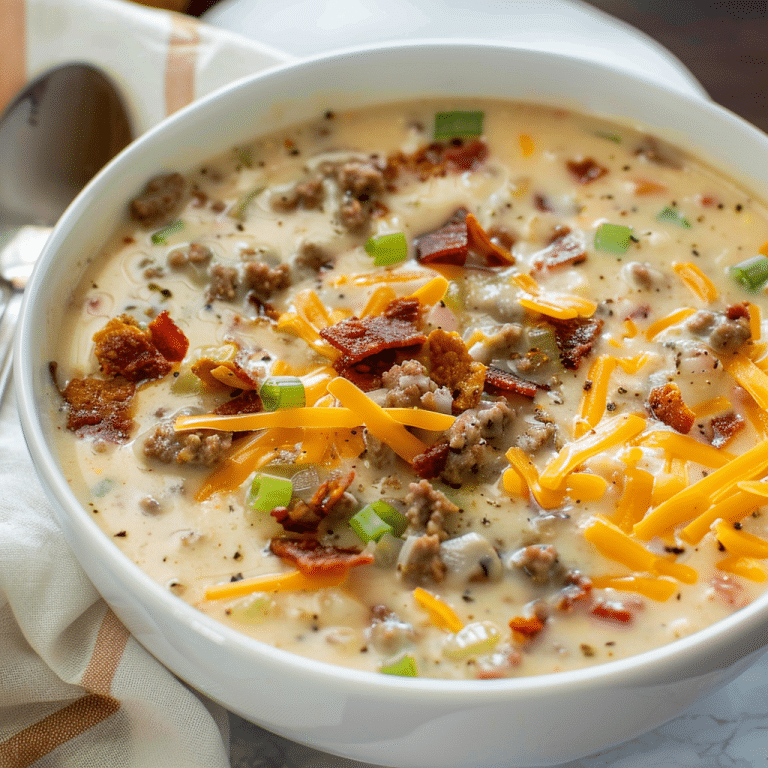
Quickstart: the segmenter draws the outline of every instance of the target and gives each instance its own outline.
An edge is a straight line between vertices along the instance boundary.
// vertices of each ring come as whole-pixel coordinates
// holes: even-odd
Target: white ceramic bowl
[[[764,197],[768,197],[768,137],[738,118],[711,103],[593,63],[554,54],[473,43],[434,42],[350,51],[280,67],[237,83],[183,110],[134,143],[96,178],[66,212],[49,241],[27,292],[16,348],[16,382],[23,428],[35,464],[70,544],[93,582],[133,634],[175,674],[238,714],[291,739],[350,758],[397,767],[435,768],[550,765],[589,754],[640,734],[679,714],[693,701],[738,675],[768,640],[768,595],[704,631],[647,653],[583,670],[510,680],[450,681],[391,677],[348,670],[300,658],[237,634],[196,611],[147,577],[117,549],[82,508],[66,484],[49,441],[58,400],[47,366],[55,358],[66,297],[125,209],[127,200],[161,169],[185,170],[252,136],[333,110],[422,96],[448,95],[498,97],[560,105],[651,127],[655,133],[702,156]]]

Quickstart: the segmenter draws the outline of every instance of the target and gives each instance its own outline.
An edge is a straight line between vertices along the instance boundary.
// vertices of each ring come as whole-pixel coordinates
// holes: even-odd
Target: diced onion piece
[[[468,624],[451,636],[447,637],[442,649],[443,655],[454,660],[459,660],[483,654],[489,653],[501,639],[501,634],[497,625],[490,621],[481,621]]]
[[[349,521],[350,526],[361,540],[365,543],[372,541],[377,542],[384,534],[393,532],[393,528],[379,516],[371,505],[367,505],[354,514]]]
[[[763,287],[768,281],[768,256],[762,255],[756,255],[733,266],[729,269],[729,273],[733,279],[743,287],[750,291],[756,291]]]
[[[364,247],[369,256],[373,257],[375,266],[385,266],[395,264],[406,260],[408,255],[408,250],[407,241],[404,233],[399,232],[383,234],[371,237],[366,241]]]
[[[273,376],[266,379],[260,388],[260,397],[266,411],[274,411],[283,409],[304,407],[306,403],[304,383],[298,377],[290,376]]]
[[[337,586],[343,582],[348,576],[348,568],[323,575],[313,576],[308,576],[297,570],[285,573],[264,575],[232,582],[208,586],[205,591],[205,599],[210,600],[215,600],[239,597],[256,592],[303,591],[315,591],[323,588]]]
[[[387,444],[402,458],[410,463],[428,448],[425,444],[398,422],[350,381],[341,377],[337,377],[328,383],[328,391],[340,401],[342,405],[348,408],[359,417],[358,421],[363,423],[373,435]]]
[[[670,206],[665,206],[656,216],[656,221],[663,223],[672,223],[683,228],[690,229],[691,225],[687,218],[682,215],[678,210]]]
[[[440,140],[461,137],[474,137],[482,135],[484,114],[482,111],[451,111],[436,113],[434,125],[434,140]]]
[[[168,224],[151,235],[151,243],[158,245],[164,245],[168,243],[168,237],[173,234],[183,229],[186,226],[182,220],[177,220]]]
[[[253,480],[248,494],[247,503],[248,507],[261,512],[270,512],[277,507],[285,507],[290,503],[293,493],[293,486],[290,479],[267,475],[257,474]]]
[[[622,255],[626,253],[629,247],[632,230],[630,227],[604,222],[597,229],[595,233],[594,246],[597,250],[618,255]]]
[[[418,676],[418,671],[416,661],[414,657],[410,655],[405,655],[393,663],[382,666],[379,670],[381,673],[399,676],[414,677]]]
[[[449,605],[437,597],[421,587],[417,587],[413,592],[413,596],[416,601],[429,615],[432,623],[441,628],[455,633],[459,631],[464,627],[463,623]]]

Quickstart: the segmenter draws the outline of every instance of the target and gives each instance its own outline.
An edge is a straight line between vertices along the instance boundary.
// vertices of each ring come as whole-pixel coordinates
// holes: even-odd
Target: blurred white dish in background
[[[349,46],[394,40],[448,38],[467,38],[506,43],[525,48],[561,53],[619,67],[632,73],[697,96],[707,97],[705,90],[684,65],[662,45],[633,27],[579,0],[299,0],[287,3],[283,0],[222,0],[202,17],[206,23],[236,32],[299,58]]]

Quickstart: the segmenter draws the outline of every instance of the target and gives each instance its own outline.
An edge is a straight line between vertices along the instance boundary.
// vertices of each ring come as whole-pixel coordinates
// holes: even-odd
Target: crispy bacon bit
[[[451,143],[444,151],[444,157],[446,165],[449,170],[456,172],[474,171],[478,169],[487,158],[489,153],[488,147],[483,141],[478,139],[466,144],[462,142]]]
[[[590,183],[608,173],[608,169],[600,165],[593,158],[585,158],[584,160],[578,161],[567,161],[567,167],[578,183],[583,185]]]
[[[388,157],[384,173],[387,181],[392,183],[402,171],[414,175],[422,182],[431,177],[444,176],[449,172],[476,171],[487,158],[489,153],[487,145],[479,139],[466,144],[459,142],[445,144],[434,142],[410,154],[399,152]]]
[[[546,272],[568,265],[573,265],[585,262],[587,255],[583,240],[570,232],[565,234],[553,240],[550,245],[535,256],[532,262],[533,271]]]
[[[554,607],[561,611],[568,612],[572,610],[576,604],[584,601],[591,595],[592,589],[592,583],[590,579],[577,570],[571,570],[566,573],[565,578],[565,586],[558,592],[554,603]]]
[[[591,351],[593,345],[603,328],[603,321],[595,318],[575,318],[568,320],[561,320],[549,319],[555,330],[555,340],[561,356],[561,361],[566,368],[576,370],[582,361]]]
[[[750,319],[749,309],[747,303],[739,303],[728,306],[725,311],[726,317],[730,320],[734,321],[741,318]]]
[[[154,343],[151,332],[141,329],[133,318],[128,315],[122,315],[113,319],[100,331],[94,334],[95,352],[103,373],[108,376],[120,375],[132,382],[159,378],[170,372],[172,365],[157,348]]]
[[[745,590],[744,586],[740,581],[729,574],[725,573],[717,573],[710,581],[713,596],[725,604],[735,608],[744,608],[749,602],[748,596],[744,594]]]
[[[710,441],[713,447],[720,448],[725,447],[735,435],[743,429],[745,425],[744,419],[733,411],[729,413],[713,417],[710,421],[710,427],[712,434]]]
[[[533,197],[534,208],[541,212],[548,212],[550,213],[555,211],[554,207],[547,196],[541,193],[536,193]]]
[[[518,616],[513,618],[509,621],[509,625],[515,639],[519,641],[528,642],[541,632],[544,629],[545,623],[539,616],[535,615],[528,617]]]
[[[682,434],[687,434],[691,429],[695,421],[695,413],[684,403],[679,386],[673,382],[669,382],[663,385],[650,389],[648,402],[650,411],[654,417]]]
[[[106,379],[85,378],[87,379],[72,379],[61,393],[68,407],[67,428],[82,436],[89,435],[117,443],[128,441],[133,426],[132,413],[132,403],[136,385],[122,378]]]
[[[439,476],[444,469],[450,452],[450,448],[448,443],[436,443],[428,448],[425,452],[415,457],[412,463],[412,467],[418,476],[425,479],[431,479]]]
[[[488,267],[501,267],[514,264],[515,260],[511,253],[496,242],[491,237],[481,226],[474,215],[470,213],[464,208],[458,208],[443,226],[435,231],[416,238],[415,243],[417,259],[423,263],[436,263],[458,265],[464,265],[471,254],[482,258]]]
[[[237,389],[250,390],[259,388],[259,382],[248,373],[236,360],[223,361],[205,357],[193,363],[190,369],[208,389],[223,391],[229,389]]]
[[[635,612],[642,604],[630,606],[628,602],[610,601],[602,598],[595,601],[590,610],[591,615],[601,619],[625,624],[634,622]]]
[[[426,336],[417,328],[421,313],[421,305],[417,299],[396,299],[389,304],[382,314],[359,319],[355,317],[345,319],[320,331],[321,336],[333,346],[342,352],[343,365],[348,366],[361,361],[385,350],[416,346],[426,342]]]
[[[270,549],[276,556],[293,564],[304,574],[308,576],[317,576],[343,572],[353,567],[372,563],[374,558],[372,553],[364,552],[349,548],[340,548],[332,546],[325,546],[315,539],[295,539],[283,537],[279,537],[270,540]]]
[[[163,357],[170,362],[182,362],[187,352],[190,343],[184,333],[172,319],[167,311],[163,311],[149,324],[148,329],[151,335],[152,342]]]
[[[663,194],[667,192],[667,187],[651,180],[643,178],[637,178],[632,181],[635,194],[639,196],[646,196]]]
[[[264,408],[258,391],[254,389],[245,391],[216,407],[213,412],[218,415],[236,415],[261,412]]]
[[[456,414],[477,406],[483,391],[486,374],[486,366],[472,359],[460,335],[454,332],[448,333],[439,328],[430,333],[428,340],[430,377],[439,387],[446,386],[451,392],[454,400],[452,409]]]
[[[285,530],[298,533],[316,533],[320,524],[342,497],[354,478],[354,472],[351,471],[345,476],[326,481],[320,485],[316,492],[308,502],[298,499],[288,507],[276,507],[270,514],[282,525]]]
[[[511,372],[492,365],[486,370],[484,387],[486,391],[490,391],[494,393],[501,391],[505,393],[512,393],[521,395],[528,398],[534,398],[539,389],[545,390],[549,390],[549,386],[544,384],[537,384],[523,379]]]

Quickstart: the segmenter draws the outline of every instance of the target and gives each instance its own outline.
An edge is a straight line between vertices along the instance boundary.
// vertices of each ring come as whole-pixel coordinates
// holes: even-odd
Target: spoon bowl
[[[0,118],[0,286],[2,290],[0,310],[0,401],[3,395],[10,371],[10,347],[20,307],[22,292],[51,229],[72,200],[91,178],[132,139],[129,117],[115,86],[101,71],[87,64],[75,63],[60,66],[38,77],[13,100]]]

